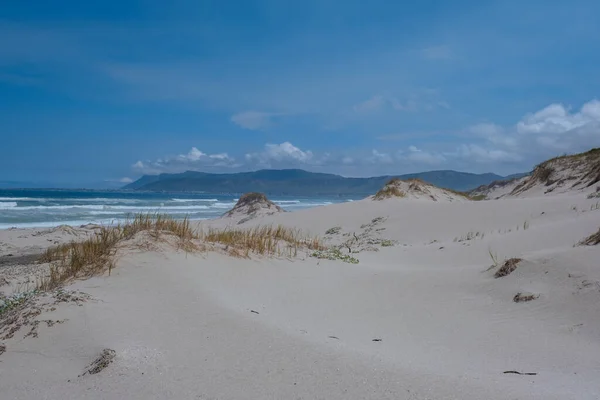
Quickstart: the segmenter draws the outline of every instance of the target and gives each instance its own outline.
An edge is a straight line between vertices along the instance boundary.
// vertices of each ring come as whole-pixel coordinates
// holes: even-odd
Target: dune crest
[[[484,185],[477,188],[470,193],[471,196],[478,196],[488,199],[496,199],[506,197],[533,197],[543,195],[573,192],[583,192],[593,196],[594,192],[599,192],[598,187],[593,187],[600,182],[600,148],[595,148],[586,152],[572,155],[566,155],[553,158],[542,163],[535,167],[531,174],[522,178],[504,181],[495,181],[488,185]]]
[[[470,200],[465,194],[455,191],[438,187],[429,183],[423,181],[419,179],[402,180],[395,178],[390,181],[372,197],[372,200],[382,200],[395,198],[400,199],[408,199],[441,202],[461,202]]]
[[[241,196],[234,207],[223,215],[224,218],[231,218],[237,220],[237,224],[242,224],[248,221],[256,218],[275,214],[285,212],[283,209],[268,199],[263,193],[251,192]]]

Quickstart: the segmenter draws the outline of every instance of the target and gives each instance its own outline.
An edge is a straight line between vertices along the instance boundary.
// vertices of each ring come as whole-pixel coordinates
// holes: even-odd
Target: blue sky
[[[366,1],[112,1],[7,1],[0,12],[0,132],[3,148],[0,164],[0,180],[117,185],[145,174],[191,170],[221,172],[274,168],[298,168],[357,176],[403,173],[439,169],[506,174],[528,170],[544,158],[600,146],[600,23],[600,2],[590,0],[560,1],[422,1],[416,2]]]

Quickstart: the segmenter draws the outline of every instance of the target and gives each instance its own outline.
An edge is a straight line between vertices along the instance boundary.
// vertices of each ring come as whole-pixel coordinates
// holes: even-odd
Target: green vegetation
[[[358,264],[360,260],[348,254],[343,254],[339,248],[332,248],[334,249],[320,250],[314,251],[311,256],[319,259],[336,260],[341,260],[341,261],[353,264]]]
[[[342,228],[338,226],[328,229],[325,233],[327,235],[332,235],[340,233]]]
[[[474,201],[479,201],[486,200],[486,195],[482,194],[478,195],[472,196],[469,196],[469,198]]]
[[[16,293],[10,296],[5,296],[0,293],[0,316],[9,311],[23,304],[28,300],[34,297],[38,292],[37,290],[31,290],[26,292]]]

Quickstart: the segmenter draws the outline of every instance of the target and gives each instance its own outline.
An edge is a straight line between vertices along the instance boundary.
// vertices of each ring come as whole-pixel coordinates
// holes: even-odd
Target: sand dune
[[[505,181],[499,181],[479,187],[470,193],[473,197],[482,197],[488,199],[496,199],[506,197],[538,197],[550,194],[571,193],[581,193],[593,197],[600,198],[599,184],[600,180],[600,149],[593,149],[587,152],[571,155],[565,155],[548,160],[538,165],[531,174],[522,178]]]
[[[261,216],[244,222],[243,228],[280,224],[322,237],[326,244],[358,260],[358,264],[313,257],[313,251],[301,250],[296,257],[250,255],[249,259],[232,257],[221,251],[186,252],[162,240],[147,248],[133,242],[121,246],[112,275],[76,281],[62,291],[44,295],[32,307],[41,313],[27,322],[9,338],[0,338],[5,350],[0,356],[0,383],[3,398],[140,398],[259,399],[599,399],[600,395],[600,287],[600,245],[578,246],[579,241],[598,231],[600,216],[597,200],[576,192],[559,195],[491,201],[432,201],[424,199],[370,199],[294,212]],[[2,235],[16,255],[20,246],[44,246],[24,231],[3,231]],[[236,220],[225,218],[200,223],[199,229],[239,227]],[[106,348],[115,354],[96,374],[85,373]],[[515,257],[522,259],[508,276],[493,277],[505,259]],[[36,334],[25,337],[34,325]],[[517,375],[508,370],[537,375]]]

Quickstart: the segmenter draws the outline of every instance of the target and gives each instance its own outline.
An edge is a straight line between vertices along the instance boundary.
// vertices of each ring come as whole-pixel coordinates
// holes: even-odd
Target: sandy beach
[[[355,263],[313,257],[310,251],[300,251],[295,257],[253,255],[235,258],[221,251],[185,251],[162,240],[149,247],[136,245],[139,237],[121,246],[112,273],[71,282],[63,289],[38,296],[34,318],[7,337],[7,329],[2,330],[4,351],[0,356],[0,383],[3,399],[118,398],[277,399],[597,399],[600,395],[600,268],[600,246],[575,246],[579,241],[597,231],[600,224],[598,201],[579,192],[484,201],[431,201],[421,198],[366,200],[256,217],[242,224],[244,229],[267,225],[293,227],[322,238],[330,246],[349,243]],[[7,260],[34,254],[49,246],[90,236],[90,228],[25,229],[0,231],[3,289],[6,294],[25,278],[44,273],[43,267]],[[98,373],[84,373],[105,348],[114,351],[108,364]],[[239,226],[231,217],[203,222],[197,228],[203,230]],[[510,275],[494,278],[504,260],[515,257],[522,259]],[[529,301],[516,302],[516,295],[530,296]]]

